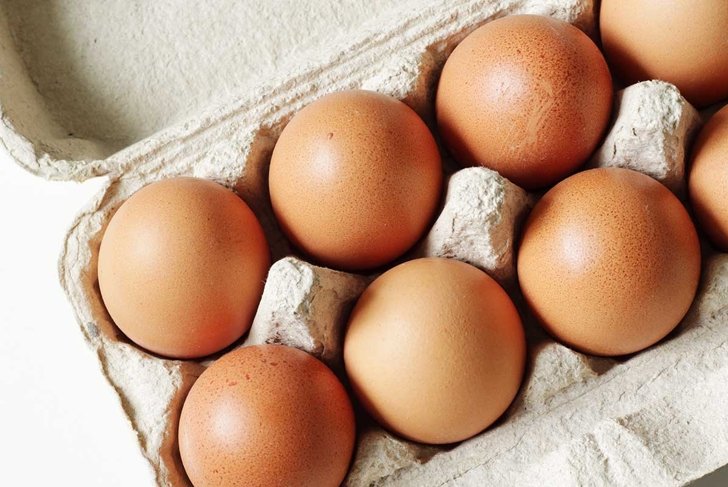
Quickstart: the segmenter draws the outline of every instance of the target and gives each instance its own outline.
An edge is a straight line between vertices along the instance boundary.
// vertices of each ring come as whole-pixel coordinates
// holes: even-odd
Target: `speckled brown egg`
[[[587,353],[610,356],[627,354],[641,350],[659,341],[675,328],[690,307],[697,288],[700,271],[700,252],[697,234],[688,214],[678,199],[664,186],[646,175],[625,169],[607,168],[581,172],[556,185],[538,203],[527,220],[518,255],[517,270],[523,295],[534,314],[548,332],[569,346]]]
[[[518,391],[524,370],[526,349],[524,333],[517,310],[504,290],[489,276],[475,267],[458,261],[438,258],[425,258],[406,262],[384,273],[365,290],[352,312],[345,337],[344,350],[345,367],[353,390],[365,409],[386,428],[406,438],[426,443],[444,444],[463,440],[482,431],[504,413]]]
[[[302,351],[280,345],[261,345],[240,348],[221,357],[199,377],[187,396],[181,414],[179,428],[179,448],[184,468],[195,487],[220,486],[232,487],[279,486],[323,487],[340,485],[347,471],[354,447],[355,424],[352,406],[344,388],[334,374],[321,362]]]
[[[715,246],[724,251],[728,251],[728,106],[725,106],[712,117],[700,132],[692,151],[692,160],[689,176],[689,191],[691,203],[701,227]]]
[[[356,90],[329,94],[301,110],[286,126],[275,147],[270,165],[269,186],[272,205],[281,228],[295,245],[314,260],[336,269],[357,270],[370,269],[387,263],[403,254],[418,240],[431,222],[440,198],[442,179],[441,161],[436,144],[427,127],[412,109],[394,98],[371,92]]]
[[[458,45],[446,62],[439,83],[436,100],[437,121],[444,141],[455,158],[463,165],[480,165],[493,169],[520,186],[531,189],[548,186],[567,176],[583,163],[597,146],[609,120],[612,102],[612,84],[607,65],[599,50],[585,34],[572,25],[552,18],[529,15],[507,16],[488,23],[474,31]]]
[[[135,343],[155,353],[176,358],[191,358],[204,356],[221,350],[239,338],[249,329],[262,293],[264,280],[270,263],[269,250],[262,228],[252,210],[231,191],[213,182],[194,178],[176,178],[150,184],[132,195],[113,216],[103,236],[98,259],[99,286],[106,308],[120,330]]]
[[[610,63],[618,76],[628,83],[652,79],[660,79],[674,84],[689,101],[698,106],[704,106],[728,97],[728,1],[722,0],[602,0],[600,15],[600,28],[603,47]]]

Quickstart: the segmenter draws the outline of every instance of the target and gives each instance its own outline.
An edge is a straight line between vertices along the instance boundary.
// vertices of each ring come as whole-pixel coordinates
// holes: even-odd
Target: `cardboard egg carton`
[[[449,53],[466,34],[484,22],[508,14],[535,13],[567,20],[593,35],[595,11],[591,0],[379,0],[375,14],[371,2],[361,0],[342,6],[335,2],[320,11],[291,2],[292,13],[258,6],[269,27],[247,24],[247,2],[212,0],[200,8],[121,0],[101,3],[79,0],[49,6],[40,0],[10,0],[0,7],[0,139],[20,165],[46,179],[82,180],[103,174],[107,183],[71,224],[59,261],[60,277],[88,345],[96,352],[102,372],[115,390],[160,486],[188,486],[175,442],[177,422],[184,396],[213,357],[200,361],[169,360],[142,351],[117,330],[101,302],[96,275],[99,244],[112,213],[135,191],[153,181],[181,174],[209,178],[234,189],[255,210],[266,232],[274,259],[251,331],[237,344],[282,343],[313,353],[341,374],[341,337],[349,309],[372,277],[320,268],[295,257],[272,217],[266,183],[267,167],[276,139],[292,114],[325,93],[356,87],[380,91],[405,101],[433,127],[433,94],[439,72]],[[728,256],[706,253],[701,290],[687,318],[669,338],[645,352],[619,359],[588,357],[552,341],[535,325],[521,305],[529,343],[529,363],[521,391],[503,418],[482,434],[446,449],[403,441],[360,416],[358,446],[345,485],[682,485],[728,463],[728,326]],[[523,216],[537,199],[487,168],[454,169],[447,162],[449,176],[442,208],[431,230],[407,257],[435,255],[464,260],[492,274],[520,304],[514,273],[514,246]],[[625,165],[659,179],[679,193],[683,185],[686,149],[700,118],[670,84],[647,82],[630,87],[617,95],[611,130],[589,164],[593,166]],[[260,72],[251,73],[236,64],[256,58]],[[316,36],[299,30],[306,22],[320,22]],[[233,42],[258,27],[264,31],[252,40]],[[272,45],[258,45],[281,32],[287,33]]]

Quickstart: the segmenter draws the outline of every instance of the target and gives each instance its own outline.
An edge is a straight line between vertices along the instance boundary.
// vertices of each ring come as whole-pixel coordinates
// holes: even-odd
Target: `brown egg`
[[[607,65],[599,50],[583,32],[567,23],[552,18],[529,15],[516,15],[492,21],[474,31],[459,44],[445,63],[438,87],[436,105],[438,124],[444,141],[456,159],[463,165],[480,165],[493,169],[520,186],[530,189],[548,186],[565,177],[585,162],[599,142],[609,120],[612,102],[612,84]]]
[[[416,243],[431,222],[440,198],[442,179],[441,161],[436,144],[427,127],[412,109],[394,98],[368,91],[347,91],[327,95],[302,110],[287,124],[276,145],[271,160],[269,182],[272,205],[282,229],[294,244],[315,260],[337,269],[356,270],[371,269],[394,260]]]
[[[352,406],[344,388],[334,374],[322,363],[303,351],[279,345],[261,345],[240,348],[223,356],[201,375],[190,391],[182,409],[179,427],[179,443],[181,458],[187,474],[195,487],[216,486],[280,486],[323,487],[340,485],[346,474],[354,447],[355,424]]]
[[[700,250],[696,232],[688,214],[678,199],[663,185],[647,176],[627,169],[609,168],[580,172],[555,186],[537,204],[526,223],[518,256],[518,276],[525,299],[546,330],[564,343],[583,352],[599,355],[620,355],[639,351],[657,342],[673,330],[686,313],[695,295],[700,273]]]
[[[107,309],[117,326],[134,342],[152,352],[175,358],[201,357],[221,350],[235,341],[249,329],[259,301],[270,262],[268,246],[260,224],[248,206],[232,192],[213,182],[191,178],[176,178],[150,184],[133,195],[120,207],[111,220],[103,236],[98,261],[99,286]]]
[[[628,83],[652,79],[659,79],[675,84],[686,98],[695,105],[704,106],[728,97],[728,2],[721,0],[601,0],[600,25],[603,47],[610,63],[618,76]]]
[[[463,440],[482,431],[504,413],[518,391],[525,365],[525,338],[519,315],[507,294],[493,279],[479,269],[459,261],[435,258],[426,258],[406,262],[384,273],[365,290],[352,312],[344,344],[344,362],[352,387],[365,409],[385,427],[406,438],[426,443],[443,444]]]
[[[716,246],[723,251],[728,251],[728,106],[725,106],[712,117],[701,131],[692,151],[692,163],[689,175],[689,189],[690,199],[697,218],[702,228]]]

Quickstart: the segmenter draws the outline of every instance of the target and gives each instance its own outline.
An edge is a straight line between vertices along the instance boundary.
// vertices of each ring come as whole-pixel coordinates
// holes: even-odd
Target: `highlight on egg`
[[[446,61],[437,89],[436,108],[438,126],[446,146],[462,165],[481,165],[495,170],[524,189],[536,189],[552,185],[572,173],[587,160],[600,141],[610,117],[613,97],[611,78],[606,62],[596,45],[578,28],[557,19],[532,15],[512,15],[488,23],[477,29],[461,42]]]
[[[233,192],[214,182],[192,178],[174,178],[149,184],[132,195],[113,215],[103,235],[98,256],[98,280],[103,301],[114,322],[127,337],[146,350],[165,356],[177,358],[197,358],[220,351],[241,337],[250,327],[260,299],[270,262],[269,248],[261,226],[252,210]]]
[[[688,186],[691,203],[701,227],[715,246],[723,251],[728,251],[728,106],[724,106],[721,110],[714,114],[702,129],[693,147],[689,173]]]
[[[364,291],[351,313],[344,341],[344,363],[351,386],[357,398],[370,415],[386,428],[405,438],[425,443],[444,444],[465,440],[487,428],[505,412],[519,389],[525,367],[526,347],[524,332],[518,312],[506,292],[484,272],[463,262],[438,258],[424,258],[405,262],[382,274]]]
[[[651,79],[660,79],[676,85],[684,97],[699,108],[728,98],[728,2],[721,0],[601,0],[600,29],[603,48],[611,65],[622,80],[628,84]]]
[[[179,423],[179,447],[184,468],[195,487],[217,486],[244,487],[256,485],[281,486],[335,487],[340,485],[346,474],[354,448],[355,424],[353,409],[345,389],[331,370],[312,356],[297,349],[280,345],[244,346],[226,354],[214,362],[196,381],[184,402]]]
[[[362,90],[353,90],[329,94],[306,107],[294,116],[285,128],[275,146],[270,163],[269,187],[272,206],[281,229],[296,247],[314,261],[333,268],[354,271],[369,270],[386,264],[399,257],[414,245],[432,222],[440,197],[443,179],[440,156],[434,138],[425,124],[413,110],[403,103],[389,96]]]
[[[697,233],[687,212],[680,201],[663,185],[646,175],[622,168],[603,168],[581,172],[561,182],[544,195],[527,218],[518,253],[517,273],[523,295],[534,315],[548,332],[567,345],[585,353],[610,356],[634,353],[655,344],[675,328],[687,312],[694,298],[699,281],[701,257]]]

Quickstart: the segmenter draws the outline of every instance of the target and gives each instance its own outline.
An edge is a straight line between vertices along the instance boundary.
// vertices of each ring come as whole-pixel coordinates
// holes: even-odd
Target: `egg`
[[[692,150],[692,162],[690,168],[688,185],[691,204],[700,225],[715,246],[724,251],[728,251],[728,104],[715,114],[702,129]]]
[[[196,381],[184,402],[179,423],[179,450],[184,467],[194,487],[219,486],[299,486],[323,487],[340,485],[347,471],[354,447],[355,423],[352,406],[344,388],[334,374],[321,362],[302,351],[280,345],[260,345],[239,348],[218,359]]]
[[[364,408],[383,426],[407,439],[432,444],[443,444],[461,441],[478,433],[490,425],[504,413],[518,391],[524,370],[526,349],[524,333],[518,312],[504,290],[489,276],[473,266],[457,261],[438,258],[423,258],[403,263],[384,273],[365,290],[352,311],[344,341],[344,363],[352,388]]]
[[[555,183],[574,171],[589,157],[599,142],[610,118],[612,99],[611,77],[606,62],[596,45],[579,29],[563,21],[534,15],[514,15],[492,21],[475,30],[459,44],[445,63],[437,90],[436,107],[438,125],[445,143],[452,154],[462,165],[479,165],[493,169],[513,182],[527,189],[541,188]]]
[[[525,299],[536,317],[548,332],[572,348],[591,354],[610,356],[634,353],[656,343],[676,327],[689,308],[696,292],[700,271],[700,249],[696,231],[687,212],[680,202],[665,186],[643,174],[621,168],[601,168],[579,173],[563,181],[547,192],[534,208],[525,225],[517,259],[518,278]]]
[[[131,341],[152,352],[173,358],[193,358],[208,355],[226,347],[242,336],[249,328],[257,308],[270,262],[268,245],[260,224],[251,209],[231,191],[213,182],[191,178],[176,178],[152,183],[132,195],[113,216],[104,233],[98,256],[98,281],[104,304],[115,324]]]
[[[728,97],[728,2],[721,0],[601,0],[600,27],[603,47],[611,66],[615,69],[616,74],[628,84],[643,80],[660,79],[676,85],[684,97],[697,106],[705,106]]]
[[[442,183],[441,161],[435,141],[424,122],[405,104],[391,97],[367,91],[354,90],[330,94],[316,101],[296,114],[283,131],[274,149],[270,165],[269,186],[272,205],[280,226],[289,239],[310,258],[329,267],[354,271],[375,268],[396,259],[416,243],[431,222],[439,201]]]

